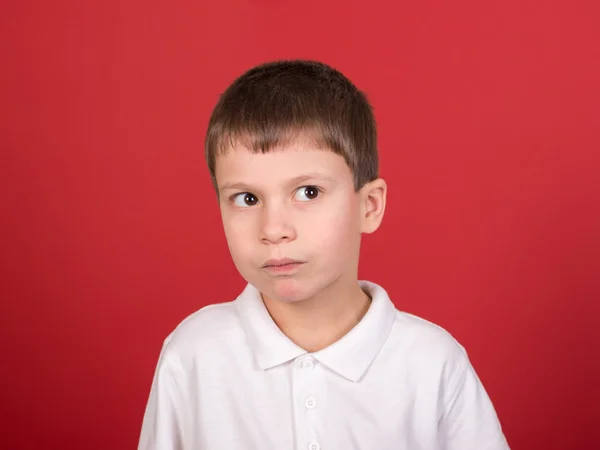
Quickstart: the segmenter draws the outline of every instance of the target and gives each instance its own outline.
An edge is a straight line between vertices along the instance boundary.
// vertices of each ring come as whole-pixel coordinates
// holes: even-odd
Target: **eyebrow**
[[[296,185],[307,181],[314,180],[318,180],[332,182],[336,182],[333,178],[320,173],[309,173],[297,176],[289,180],[284,184],[289,185]],[[219,193],[226,190],[251,190],[253,189],[249,184],[241,182],[237,183],[223,183],[219,189]]]

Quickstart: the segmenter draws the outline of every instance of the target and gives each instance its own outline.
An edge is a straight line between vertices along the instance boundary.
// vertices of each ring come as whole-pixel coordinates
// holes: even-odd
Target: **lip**
[[[298,270],[300,266],[304,264],[303,261],[286,258],[281,259],[270,259],[266,261],[262,268],[273,274],[289,274]]]

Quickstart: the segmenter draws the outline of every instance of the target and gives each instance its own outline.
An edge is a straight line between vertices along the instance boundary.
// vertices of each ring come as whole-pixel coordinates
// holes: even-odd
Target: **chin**
[[[294,277],[279,277],[267,280],[264,284],[264,289],[260,289],[264,294],[275,300],[290,303],[298,302],[310,297],[311,295],[310,289],[307,289],[306,282],[302,282]]]

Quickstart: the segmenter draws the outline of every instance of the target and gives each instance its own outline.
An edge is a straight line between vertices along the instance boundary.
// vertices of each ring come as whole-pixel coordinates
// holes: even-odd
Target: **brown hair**
[[[294,60],[281,60],[267,63],[254,67],[237,78],[221,96],[211,115],[205,142],[205,156],[213,183],[216,189],[215,168],[217,154],[238,142],[254,152],[266,152],[276,147],[288,144],[299,138],[307,139],[321,148],[327,148],[344,157],[353,174],[355,189],[359,190],[362,186],[378,177],[377,129],[372,109],[365,94],[357,89],[342,73],[327,65],[316,61]]]

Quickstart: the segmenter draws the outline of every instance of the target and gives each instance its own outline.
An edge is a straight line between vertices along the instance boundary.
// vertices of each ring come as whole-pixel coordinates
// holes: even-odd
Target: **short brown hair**
[[[322,148],[326,148],[344,157],[354,176],[354,185],[356,190],[378,177],[377,128],[372,108],[365,94],[356,88],[354,84],[337,70],[321,62],[302,60],[281,60],[262,64],[249,70],[234,80],[221,96],[211,115],[205,142],[205,155],[212,180],[216,188],[215,168],[217,154],[238,142],[254,152],[266,152],[276,147],[291,143],[298,137],[307,138]]]

